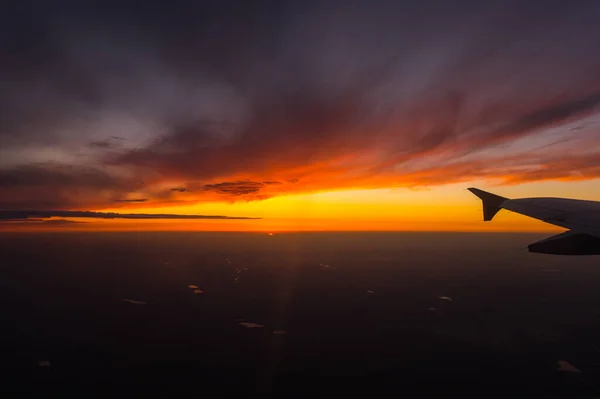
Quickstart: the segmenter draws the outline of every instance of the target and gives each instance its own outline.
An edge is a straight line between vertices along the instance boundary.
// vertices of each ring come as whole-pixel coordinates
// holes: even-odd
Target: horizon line
[[[19,233],[43,232],[86,233],[225,233],[236,233],[270,235],[294,234],[303,233],[455,233],[478,234],[552,234],[552,231],[546,230],[491,230],[487,231],[471,230],[292,230],[278,231],[230,230],[188,230],[136,229],[72,229],[53,226],[33,230],[21,229],[2,229],[0,226],[0,233],[18,232]],[[33,226],[33,224],[21,224],[21,226],[26,225]]]

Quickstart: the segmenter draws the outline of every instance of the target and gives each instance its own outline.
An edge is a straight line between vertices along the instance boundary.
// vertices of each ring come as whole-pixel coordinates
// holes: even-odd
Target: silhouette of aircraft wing
[[[471,192],[482,200],[484,221],[491,221],[500,210],[504,209],[551,224],[568,229],[567,231],[529,245],[528,252],[561,255],[600,255],[600,202],[594,201],[560,198],[547,198],[543,197],[510,199],[475,188],[468,188]]]

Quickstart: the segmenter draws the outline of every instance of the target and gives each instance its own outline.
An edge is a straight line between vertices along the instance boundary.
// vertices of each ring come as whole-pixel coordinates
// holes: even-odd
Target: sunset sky
[[[551,231],[557,228],[503,211],[490,223],[482,223],[481,202],[465,189],[474,186],[508,197],[551,196],[600,200],[600,29],[600,3],[596,1],[449,1],[170,1],[168,6],[127,0],[92,7],[80,1],[31,1],[17,2],[0,15],[4,33],[0,39],[0,210],[86,210],[104,212],[227,216],[235,219],[169,220],[64,219],[0,222],[0,230],[236,230],[265,232],[327,230]]]

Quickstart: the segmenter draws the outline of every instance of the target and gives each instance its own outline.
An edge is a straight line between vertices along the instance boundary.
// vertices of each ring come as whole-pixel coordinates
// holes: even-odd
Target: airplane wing
[[[562,198],[530,198],[510,199],[475,188],[468,188],[471,192],[482,200],[484,221],[491,221],[500,210],[504,209],[551,224],[568,229],[568,231],[532,244],[528,246],[530,252],[567,255],[585,255],[600,254],[600,202]]]

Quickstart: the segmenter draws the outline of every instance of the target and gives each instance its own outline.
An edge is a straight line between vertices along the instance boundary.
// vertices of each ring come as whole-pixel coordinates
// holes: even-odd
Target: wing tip
[[[469,187],[468,190],[476,196],[482,200],[483,208],[483,221],[491,221],[496,214],[502,209],[502,205],[507,198],[491,193],[485,191],[474,187]]]

